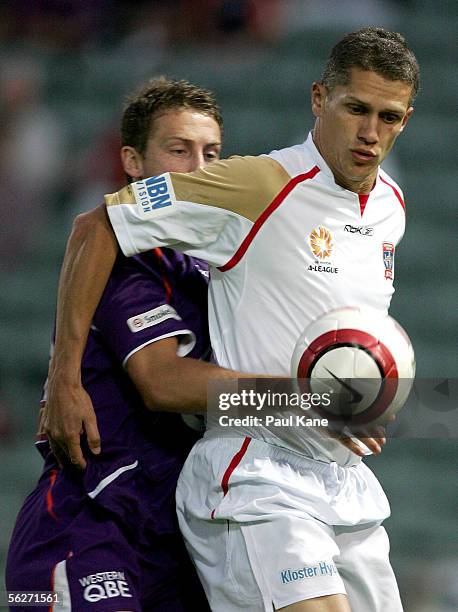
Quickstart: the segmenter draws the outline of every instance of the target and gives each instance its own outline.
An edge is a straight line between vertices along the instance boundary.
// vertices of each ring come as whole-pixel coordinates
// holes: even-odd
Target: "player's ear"
[[[143,176],[143,158],[141,154],[134,148],[130,146],[122,146],[120,154],[124,172],[135,180],[141,179]]]
[[[414,109],[413,107],[409,107],[402,121],[401,127],[400,127],[399,131],[402,132],[414,111]]]
[[[323,111],[325,98],[327,93],[326,87],[322,83],[314,82],[312,86],[311,95],[311,103],[312,111],[315,117],[320,117]]]

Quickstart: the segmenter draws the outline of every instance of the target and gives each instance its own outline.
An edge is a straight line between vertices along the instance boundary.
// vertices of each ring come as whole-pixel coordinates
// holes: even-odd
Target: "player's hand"
[[[337,437],[340,443],[357,455],[363,457],[367,455],[366,449],[359,444],[358,440],[364,444],[372,453],[376,455],[381,453],[383,447],[386,443],[386,437],[383,431],[372,437],[365,433],[354,434],[352,437],[341,434]]]
[[[92,453],[99,454],[101,450],[100,434],[98,429],[96,415],[90,398],[80,383],[65,384],[63,377],[55,375],[48,379],[48,396],[42,419],[42,428],[48,437],[52,451],[61,466],[68,460],[74,465],[81,469],[86,469],[86,463],[81,446],[81,433],[86,432],[88,446]]]
[[[334,432],[334,436],[342,444],[358,456],[363,457],[367,455],[367,450],[360,445],[358,441],[362,442],[373,454],[377,455],[381,453],[383,448],[386,443],[386,431],[384,426],[381,425],[374,427],[352,432],[352,436],[341,433]],[[393,414],[388,420],[388,422],[392,422],[396,417]]]

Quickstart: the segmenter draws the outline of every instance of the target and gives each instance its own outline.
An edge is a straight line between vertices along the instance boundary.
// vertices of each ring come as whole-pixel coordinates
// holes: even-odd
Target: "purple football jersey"
[[[197,436],[183,421],[179,414],[152,412],[145,407],[139,393],[125,372],[124,366],[129,357],[144,346],[164,338],[177,337],[180,355],[206,359],[209,353],[207,310],[208,267],[203,262],[169,249],[156,249],[150,252],[130,258],[119,255],[94,317],[82,363],[82,381],[93,402],[102,443],[102,453],[96,457],[86,450],[87,467],[84,473],[84,487],[91,497],[111,510],[121,512],[125,521],[137,520],[131,507],[128,511],[119,499],[127,490],[127,483],[141,464],[144,471],[162,473],[169,462],[182,464]],[[39,449],[46,459],[45,469],[56,466],[48,444],[39,443]],[[156,516],[157,528],[160,532],[172,530],[169,518],[165,512],[164,525],[160,525],[161,516]],[[146,496],[142,496],[142,502],[147,503]]]
[[[186,425],[178,413],[149,412],[123,367],[129,357],[144,346],[164,338],[177,337],[180,355],[201,358],[208,357],[207,298],[208,270],[203,262],[168,249],[157,249],[132,258],[118,257],[93,321],[82,363],[82,381],[93,402],[102,442],[102,453],[96,456],[89,452],[83,435],[82,444],[88,466],[83,473],[70,465],[59,468],[46,440],[38,441],[38,447],[45,460],[44,470],[37,486],[26,500],[19,514],[9,549],[6,579],[8,590],[48,590],[53,587],[66,593],[74,610],[110,611],[118,609],[187,610],[187,601],[197,601],[204,611],[206,602],[179,535],[176,521],[174,495],[178,477],[186,456],[198,435]]]

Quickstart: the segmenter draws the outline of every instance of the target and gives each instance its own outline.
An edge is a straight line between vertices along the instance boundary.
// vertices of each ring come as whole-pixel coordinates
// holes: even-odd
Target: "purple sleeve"
[[[176,336],[179,342],[179,355],[184,356],[191,351],[195,343],[195,336],[189,329],[169,300],[169,280],[165,283],[158,265],[150,258],[143,256],[132,258],[127,258],[119,256],[116,263],[94,318],[93,326],[102,336],[109,349],[113,351],[118,359],[124,364],[131,355],[144,346],[160,339]]]

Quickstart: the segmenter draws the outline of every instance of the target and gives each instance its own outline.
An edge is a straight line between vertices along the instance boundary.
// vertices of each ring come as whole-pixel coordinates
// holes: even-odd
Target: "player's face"
[[[332,170],[337,184],[352,191],[369,194],[375,180],[378,167],[393,146],[395,140],[406,124],[413,111],[409,104],[411,86],[403,82],[389,80],[373,72],[352,68],[350,74],[349,84],[337,85],[330,92],[322,84],[314,83],[312,89],[312,109],[316,118],[314,133],[314,140],[320,152]]]
[[[135,179],[139,179],[157,175],[167,172],[190,172],[219,159],[221,148],[221,133],[218,123],[211,117],[191,109],[169,110],[156,117],[151,127],[146,149],[142,156],[130,147],[123,147],[122,154],[125,171]]]

